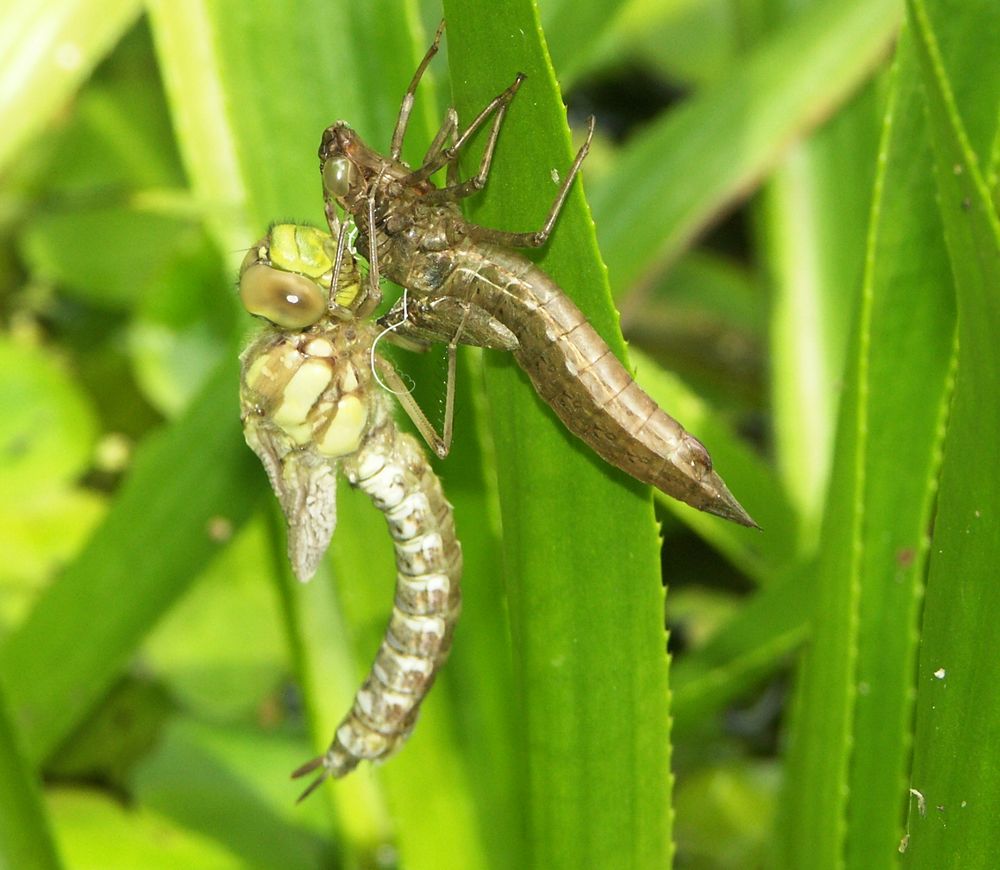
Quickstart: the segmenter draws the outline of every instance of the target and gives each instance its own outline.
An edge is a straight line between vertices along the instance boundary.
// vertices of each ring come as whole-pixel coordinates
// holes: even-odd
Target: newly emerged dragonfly
[[[378,329],[370,317],[374,303],[337,226],[335,237],[312,227],[277,224],[246,256],[240,272],[240,296],[246,308],[268,324],[241,355],[241,410],[247,444],[259,455],[288,522],[290,560],[300,581],[310,580],[331,539],[336,520],[335,479],[337,472],[366,493],[385,515],[396,553],[397,583],[391,619],[373,665],[326,753],[302,766],[294,777],[322,769],[302,798],[327,778],[344,776],[364,759],[381,760],[395,752],[410,734],[422,701],[447,655],[460,607],[461,548],[455,534],[451,509],[418,441],[395,426],[389,396],[374,384],[376,371],[398,394],[423,431],[430,429],[391,366],[374,352]]]
[[[447,342],[453,360],[456,343],[508,350],[564,424],[608,462],[692,506],[746,526],[757,526],[715,471],[706,448],[640,388],[570,298],[538,267],[510,248],[542,246],[548,238],[589,147],[594,124],[560,188],[541,231],[507,232],[471,224],[463,218],[458,201],[484,187],[502,121],[525,76],[520,74],[462,131],[452,108],[418,169],[401,162],[402,146],[417,85],[440,44],[443,22],[405,94],[387,157],[368,147],[348,124],[340,120],[325,130],[319,151],[327,217],[335,226],[338,206],[351,215],[359,230],[358,247],[369,259],[373,294],[380,273],[405,288],[405,295],[382,320],[399,335],[420,342]],[[477,174],[465,182],[457,178],[457,153],[492,115],[492,124]],[[439,189],[429,178],[446,167],[447,185]],[[450,417],[446,417],[443,449],[448,448]]]

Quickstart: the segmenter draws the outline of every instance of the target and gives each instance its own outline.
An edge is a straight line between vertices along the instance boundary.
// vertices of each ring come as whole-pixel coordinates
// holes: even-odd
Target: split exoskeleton
[[[439,45],[443,24],[417,71],[404,98],[388,157],[374,151],[342,120],[325,130],[319,151],[327,217],[335,227],[338,207],[351,216],[358,229],[357,247],[370,264],[370,291],[376,295],[380,275],[404,287],[405,295],[382,320],[397,336],[424,343],[443,342],[449,347],[449,410],[452,406],[455,345],[462,344],[508,350],[564,424],[608,462],[692,506],[746,526],[756,525],[719,477],[704,446],[642,390],[569,297],[537,266],[510,248],[545,244],[589,147],[593,118],[586,139],[560,188],[541,231],[507,232],[474,225],[463,218],[458,201],[484,187],[504,116],[523,81],[521,73],[461,131],[454,110],[450,110],[421,165],[414,170],[401,161],[402,146],[417,84]],[[474,133],[493,118],[477,174],[465,182],[456,178],[456,155]],[[438,170],[447,169],[447,185],[438,189],[430,179]],[[450,438],[450,413],[440,442],[446,453]]]

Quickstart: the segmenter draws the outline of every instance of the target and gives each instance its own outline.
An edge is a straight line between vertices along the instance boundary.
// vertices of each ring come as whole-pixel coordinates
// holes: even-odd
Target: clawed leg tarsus
[[[491,101],[456,139],[452,145],[446,148],[439,148],[436,154],[403,180],[403,184],[412,185],[425,180],[447,164],[455,160],[459,151],[472,136],[492,114],[496,113],[477,176],[465,185],[482,176],[484,181],[489,169],[501,125],[510,103],[525,78],[524,73],[518,73],[513,83]],[[451,199],[468,194],[453,192],[458,188],[465,188],[464,184],[432,192],[435,199]],[[480,188],[472,187],[468,192]]]
[[[397,121],[391,141],[390,156],[395,160],[399,160],[401,154],[403,141],[414,101],[415,93],[420,81],[430,62],[439,50],[441,38],[445,28],[445,23],[443,19],[439,24],[431,45],[419,65],[404,95]]]
[[[443,167],[448,166],[447,187],[427,192],[424,196],[426,202],[455,201],[482,190],[486,183],[503,120],[510,105],[525,78],[524,73],[518,73],[513,83],[489,102],[477,116],[462,132],[458,134],[458,119],[454,109],[450,108],[420,166],[402,180],[405,185],[414,185],[426,180]],[[592,115],[588,121],[587,136],[561,186],[541,229],[533,232],[511,232],[476,226],[471,227],[473,237],[478,240],[513,247],[541,247],[548,240],[574,180],[589,150],[596,121]],[[417,87],[429,64],[438,51],[445,24],[442,19],[431,45],[421,61],[404,96],[390,148],[390,156],[395,160],[400,159],[401,150]],[[492,114],[493,122],[476,175],[463,182],[457,178],[457,157],[460,150]],[[445,145],[450,139],[454,140],[451,145]]]
[[[579,150],[569,171],[563,181],[541,229],[533,232],[511,232],[473,225],[470,228],[470,235],[477,240],[510,247],[539,247],[545,244],[551,234],[572,185],[581,168],[583,161],[588,154],[595,127],[595,119],[592,115],[588,120],[588,127],[586,139]]]

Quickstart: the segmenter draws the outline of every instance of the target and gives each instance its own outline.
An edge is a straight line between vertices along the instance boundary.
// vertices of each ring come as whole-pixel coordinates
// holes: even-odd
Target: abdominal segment
[[[307,794],[328,776],[341,777],[363,760],[385,760],[405,742],[415,723],[419,709],[449,651],[452,635],[460,610],[461,549],[455,534],[451,507],[445,499],[438,480],[416,441],[390,424],[377,430],[357,454],[344,461],[343,470],[351,484],[367,493],[377,508],[383,512],[396,550],[397,582],[391,618],[370,672],[326,753],[297,770],[295,776],[322,769]]]
[[[484,245],[477,259],[467,254],[468,265],[456,269],[443,291],[485,310],[518,339],[513,355],[540,395],[568,428],[604,459],[637,479],[697,508],[746,526],[756,526],[713,468],[707,449],[643,391],[570,298],[541,270],[515,252]]]

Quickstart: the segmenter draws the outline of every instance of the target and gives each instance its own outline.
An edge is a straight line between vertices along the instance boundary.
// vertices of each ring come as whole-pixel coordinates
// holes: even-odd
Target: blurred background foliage
[[[988,867],[1000,830],[1000,682],[996,678],[1000,482],[1000,229],[1000,11],[991,0],[548,0],[507,4],[502,14],[475,2],[247,0],[0,1],[0,662],[0,865],[16,867],[710,867]],[[287,773],[326,744],[378,642],[391,602],[392,558],[381,517],[345,487],[329,562],[306,589],[288,579],[281,520],[238,427],[236,354],[253,324],[237,307],[234,276],[244,250],[275,220],[323,221],[315,153],[322,127],[343,116],[377,147],[386,144],[404,88],[442,13],[451,38],[417,99],[412,161],[451,101],[465,118],[523,68],[530,75],[504,130],[490,187],[474,209],[498,210],[507,229],[534,227],[552,197],[547,178],[570,161],[557,79],[575,132],[594,113],[598,132],[582,175],[608,280],[640,382],[699,438],[764,532],[737,529],[656,495],[660,550],[646,493],[586,454],[545,413],[502,359],[463,357],[455,452],[439,466],[466,552],[466,606],[454,653],[407,748],[384,767],[363,769],[299,806]],[[543,260],[611,341],[617,328],[582,198],[573,198]],[[408,364],[428,407],[439,401],[440,358]],[[536,420],[547,441],[522,443],[510,420]],[[595,277],[588,288],[561,276],[566,262]]]

